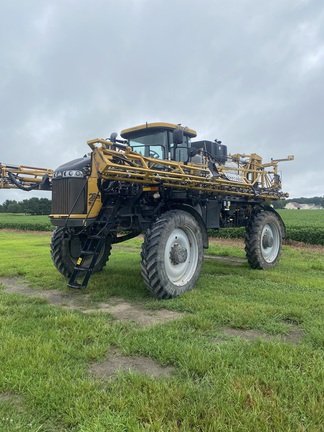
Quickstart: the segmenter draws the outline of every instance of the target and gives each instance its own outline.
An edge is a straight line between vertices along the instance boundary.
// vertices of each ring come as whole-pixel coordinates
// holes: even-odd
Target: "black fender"
[[[185,211],[191,214],[196,220],[201,230],[203,243],[203,246],[206,250],[209,246],[209,242],[207,230],[205,223],[202,217],[198,211],[193,207],[191,205],[179,203],[174,203],[169,206],[169,208],[173,210],[176,209]]]
[[[262,209],[266,211],[270,211],[270,212],[274,213],[280,222],[282,227],[282,238],[284,239],[286,235],[286,228],[285,224],[283,220],[277,211],[270,205],[265,205],[261,207],[263,208]]]

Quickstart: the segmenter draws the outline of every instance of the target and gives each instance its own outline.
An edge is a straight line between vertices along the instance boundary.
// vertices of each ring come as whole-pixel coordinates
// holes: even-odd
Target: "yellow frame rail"
[[[162,160],[144,156],[136,152],[132,151],[131,147],[126,146],[122,149],[113,142],[97,138],[87,142],[93,153],[93,162],[99,177],[105,180],[109,180],[144,184],[148,186],[153,185],[161,185],[172,188],[196,190],[209,193],[224,194],[271,199],[287,198],[288,194],[282,192],[280,179],[278,173],[278,162],[286,160],[293,160],[293,156],[289,156],[285,159],[275,160],[265,164],[262,163],[262,158],[256,154],[247,155],[243,154],[236,154],[229,157],[230,165],[213,165],[214,175],[210,170],[207,157],[204,163],[200,164],[179,162],[168,160]],[[265,170],[271,166],[271,170]]]

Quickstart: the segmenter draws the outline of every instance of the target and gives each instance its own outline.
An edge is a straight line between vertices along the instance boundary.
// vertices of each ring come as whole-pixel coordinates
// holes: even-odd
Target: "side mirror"
[[[116,132],[112,132],[114,133],[111,133],[109,140],[110,142],[115,143],[116,141],[116,139],[118,135]]]
[[[175,129],[173,132],[173,142],[175,145],[183,143],[183,131],[180,129]]]

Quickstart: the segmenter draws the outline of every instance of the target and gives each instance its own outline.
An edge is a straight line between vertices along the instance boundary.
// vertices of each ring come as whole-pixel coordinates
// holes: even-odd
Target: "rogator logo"
[[[90,207],[92,205],[93,205],[96,200],[100,198],[100,194],[98,193],[90,193],[88,199]]]

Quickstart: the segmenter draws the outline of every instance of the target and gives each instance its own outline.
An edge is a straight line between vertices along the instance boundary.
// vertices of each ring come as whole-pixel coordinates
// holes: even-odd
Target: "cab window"
[[[167,143],[166,140],[166,132],[158,132],[139,136],[134,138],[129,139],[129,144],[132,148],[132,150],[137,152],[144,156],[152,157],[158,159],[166,159],[166,147]]]

